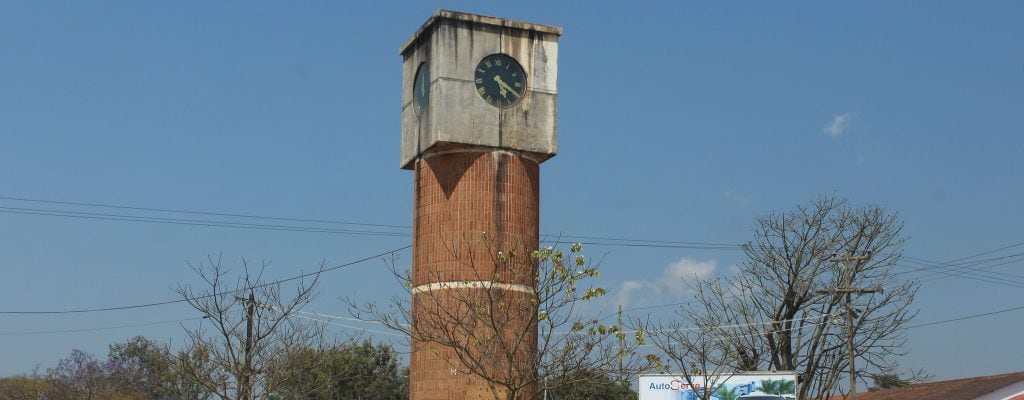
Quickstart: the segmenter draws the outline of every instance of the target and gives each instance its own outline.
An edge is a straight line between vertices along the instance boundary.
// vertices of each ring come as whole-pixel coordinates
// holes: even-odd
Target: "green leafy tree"
[[[105,398],[115,394],[115,389],[102,364],[94,355],[74,348],[70,355],[60,360],[57,365],[47,371],[47,378],[49,386],[46,396],[47,399],[62,400],[66,399],[87,400]]]
[[[141,336],[136,336],[123,343],[110,344],[106,366],[110,378],[121,393],[133,393],[148,399],[204,400],[210,398],[209,393],[199,385],[187,381],[181,374],[176,358],[166,345],[160,344]]]
[[[756,390],[769,394],[781,395],[782,394],[793,394],[795,391],[795,382],[788,380],[761,380]]]
[[[390,346],[383,344],[375,345],[369,341],[319,350],[308,348],[294,349],[277,362],[270,377],[269,384],[273,389],[274,396],[285,399],[328,400],[356,400],[365,399],[388,400],[403,400],[408,398],[408,370],[399,364],[397,352]]]
[[[62,359],[44,375],[36,374],[0,379],[0,400],[15,399],[77,400],[82,399],[126,400],[138,399],[161,400],[204,400],[210,397],[200,388],[183,381],[176,368],[175,358],[166,347],[138,335],[125,342],[110,344],[107,360],[100,360],[91,354],[78,350],[73,350],[70,355]]]
[[[728,389],[724,386],[719,386],[718,390],[713,394],[720,400],[735,400],[740,396],[737,392],[738,387],[733,387],[732,389]]]
[[[34,373],[30,375],[22,375],[0,378],[0,400],[29,400],[44,399],[49,388],[49,384],[43,376]]]
[[[572,372],[574,376],[561,380],[572,382],[546,391],[547,398],[552,399],[624,400],[635,400],[639,397],[637,391],[630,387],[629,383],[617,380],[615,377],[601,371],[593,370],[581,370]],[[545,394],[541,392],[538,396],[543,398]]]

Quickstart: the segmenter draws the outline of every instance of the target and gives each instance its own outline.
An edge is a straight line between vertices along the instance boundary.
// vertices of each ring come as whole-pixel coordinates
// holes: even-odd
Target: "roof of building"
[[[1024,382],[1024,371],[1014,373],[923,383],[899,388],[857,393],[858,400],[924,400],[947,399],[973,399],[1019,382]],[[1024,396],[1018,395],[1010,398],[1014,400],[1020,399],[1024,400]]]

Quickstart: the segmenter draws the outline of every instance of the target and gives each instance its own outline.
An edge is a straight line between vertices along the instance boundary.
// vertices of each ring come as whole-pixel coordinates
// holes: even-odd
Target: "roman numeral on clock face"
[[[474,85],[480,97],[486,102],[492,106],[500,108],[510,108],[518,105],[526,95],[527,88],[526,81],[526,75],[521,66],[515,59],[505,54],[496,53],[487,56],[480,60],[474,71]]]

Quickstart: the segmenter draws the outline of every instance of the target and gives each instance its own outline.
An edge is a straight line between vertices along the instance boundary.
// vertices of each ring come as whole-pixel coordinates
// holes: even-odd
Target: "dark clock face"
[[[424,62],[419,65],[413,82],[414,110],[418,116],[427,106],[429,98],[430,77],[428,63]]]
[[[502,108],[508,108],[519,104],[526,94],[526,75],[520,64],[510,57],[504,54],[493,54],[482,58],[475,71],[475,84],[477,92],[486,102],[495,107]]]

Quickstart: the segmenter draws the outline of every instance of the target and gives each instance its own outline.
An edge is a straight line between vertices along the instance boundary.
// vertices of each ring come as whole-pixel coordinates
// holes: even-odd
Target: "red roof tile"
[[[857,400],[925,400],[948,399],[972,399],[992,392],[1015,383],[1024,381],[1024,371],[1013,373],[917,384],[901,388],[864,392],[857,393]],[[1010,399],[1015,400],[1020,399],[1024,400],[1024,396],[1019,395]]]

